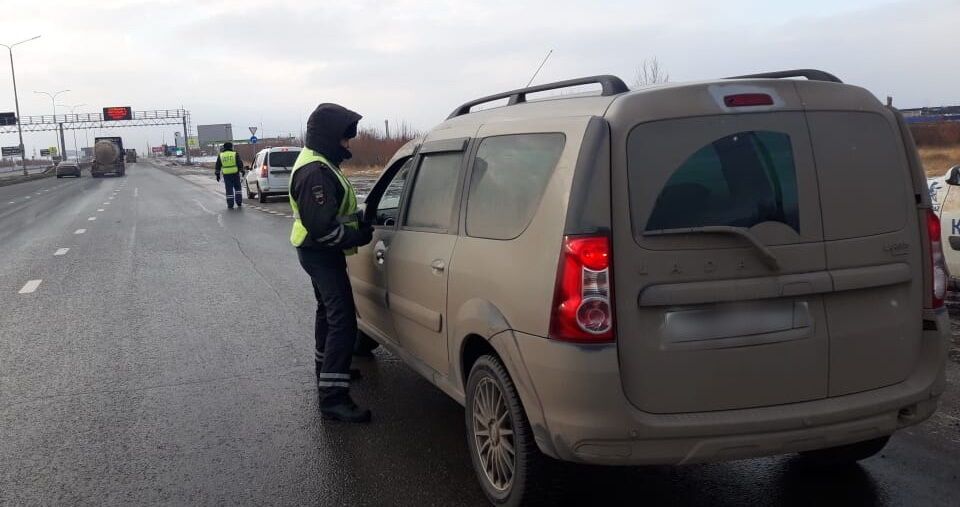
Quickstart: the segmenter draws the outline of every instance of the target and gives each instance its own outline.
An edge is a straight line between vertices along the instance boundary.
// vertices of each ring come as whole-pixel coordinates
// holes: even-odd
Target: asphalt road
[[[287,242],[290,220],[280,204],[227,210],[214,182],[196,173],[187,178],[144,164],[135,164],[123,178],[42,179],[0,189],[0,504],[439,505],[486,505],[467,456],[461,407],[381,350],[373,360],[356,361],[366,377],[356,385],[355,398],[374,409],[374,422],[366,427],[322,422],[318,415],[312,356],[313,293]],[[922,425],[897,435],[883,454],[847,471],[816,474],[792,457],[779,457],[700,466],[585,470],[569,504],[643,505],[807,505],[837,500],[840,505],[955,505],[960,493],[959,365],[951,364],[947,410]]]

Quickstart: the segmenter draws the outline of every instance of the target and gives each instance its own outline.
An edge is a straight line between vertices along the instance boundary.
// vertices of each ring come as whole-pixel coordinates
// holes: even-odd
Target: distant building
[[[937,107],[926,107],[920,108],[898,109],[903,115],[907,122],[912,123],[950,121],[960,121],[960,106],[941,106]]]

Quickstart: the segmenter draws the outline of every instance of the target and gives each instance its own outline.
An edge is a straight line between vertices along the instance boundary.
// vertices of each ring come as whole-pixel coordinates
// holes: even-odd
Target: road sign
[[[48,148],[49,152],[52,157],[57,157],[58,155],[58,151],[57,147],[53,146],[55,147],[50,147]]]
[[[41,149],[40,151],[40,155],[44,157],[46,157],[50,156],[50,152],[49,149]]]
[[[0,148],[0,155],[5,156],[10,156],[21,155],[22,151],[20,146],[8,146],[10,147],[5,146],[5,147]]]
[[[13,112],[0,112],[0,126],[8,126],[17,124],[16,114]]]
[[[162,146],[155,146],[157,147],[152,147],[152,152],[155,153],[159,153],[161,154],[165,151],[164,150]]]
[[[132,120],[133,116],[131,107],[127,106],[121,107],[103,107],[103,119],[106,121]]]
[[[258,127],[252,126],[250,127],[248,127],[250,131],[252,136],[255,136],[257,131]]]
[[[250,144],[256,144],[258,140],[258,138],[254,135],[255,136],[251,136],[249,139]]]

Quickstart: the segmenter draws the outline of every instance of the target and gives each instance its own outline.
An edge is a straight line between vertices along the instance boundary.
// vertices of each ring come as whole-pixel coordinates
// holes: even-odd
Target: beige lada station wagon
[[[945,386],[943,367],[949,326],[943,301],[947,283],[939,225],[913,142],[901,116],[866,91],[819,70],[799,70],[630,89],[616,76],[598,76],[524,88],[470,101],[456,108],[447,120],[398,151],[366,200],[366,218],[376,223],[373,241],[348,260],[364,347],[383,346],[465,407],[466,435],[476,474],[490,502],[501,506],[549,502],[562,492],[569,463],[616,465],[696,463],[799,452],[814,465],[848,463],[877,454],[895,431],[930,417]]]

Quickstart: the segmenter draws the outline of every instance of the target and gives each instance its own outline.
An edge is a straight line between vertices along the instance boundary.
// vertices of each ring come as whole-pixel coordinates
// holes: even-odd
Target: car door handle
[[[380,238],[375,244],[374,249],[374,253],[375,261],[377,265],[383,265],[385,261],[387,246],[385,242]]]
[[[441,259],[435,259],[431,264],[431,268],[435,273],[439,274],[445,270],[445,262]]]

